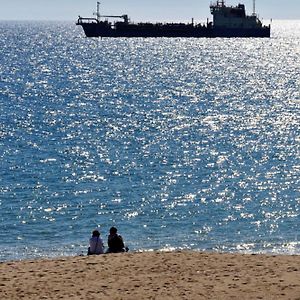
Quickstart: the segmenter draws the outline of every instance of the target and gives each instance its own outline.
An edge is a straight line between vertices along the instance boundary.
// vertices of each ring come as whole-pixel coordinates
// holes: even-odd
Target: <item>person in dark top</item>
[[[123,238],[120,236],[122,235],[117,234],[117,228],[115,227],[111,227],[109,232],[108,241],[108,249],[106,253],[114,253],[127,252],[128,250],[128,248],[124,246]]]

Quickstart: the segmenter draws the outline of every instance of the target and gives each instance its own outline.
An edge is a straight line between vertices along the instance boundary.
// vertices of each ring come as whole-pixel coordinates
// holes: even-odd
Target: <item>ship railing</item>
[[[86,23],[99,23],[99,20],[95,18],[89,18],[81,17],[79,16],[76,24],[81,25],[79,24]]]

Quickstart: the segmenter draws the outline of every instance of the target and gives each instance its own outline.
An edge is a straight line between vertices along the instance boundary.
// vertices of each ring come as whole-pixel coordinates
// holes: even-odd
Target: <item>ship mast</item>
[[[100,3],[98,0],[97,5],[97,13],[96,11],[97,20],[100,21]]]
[[[253,0],[253,16],[257,15],[256,14],[256,4],[255,0]]]

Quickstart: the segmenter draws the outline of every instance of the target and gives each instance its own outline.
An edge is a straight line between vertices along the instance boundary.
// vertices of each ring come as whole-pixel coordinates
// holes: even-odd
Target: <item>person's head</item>
[[[115,227],[111,227],[109,233],[110,231],[111,236],[112,235],[117,233],[117,228]]]
[[[100,233],[98,229],[96,229],[92,232],[92,236],[95,237],[99,237],[100,235]]]

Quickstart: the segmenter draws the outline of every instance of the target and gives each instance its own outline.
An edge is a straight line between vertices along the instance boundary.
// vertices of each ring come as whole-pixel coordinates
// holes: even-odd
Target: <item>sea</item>
[[[99,227],[105,244],[110,226],[116,226],[131,251],[165,251],[184,250],[237,253],[300,254],[300,21],[286,20],[272,20],[271,38],[213,38],[102,38],[85,38],[82,28],[71,22],[32,22],[0,21],[0,261],[18,260],[82,255],[87,253],[88,242],[93,230]]]

